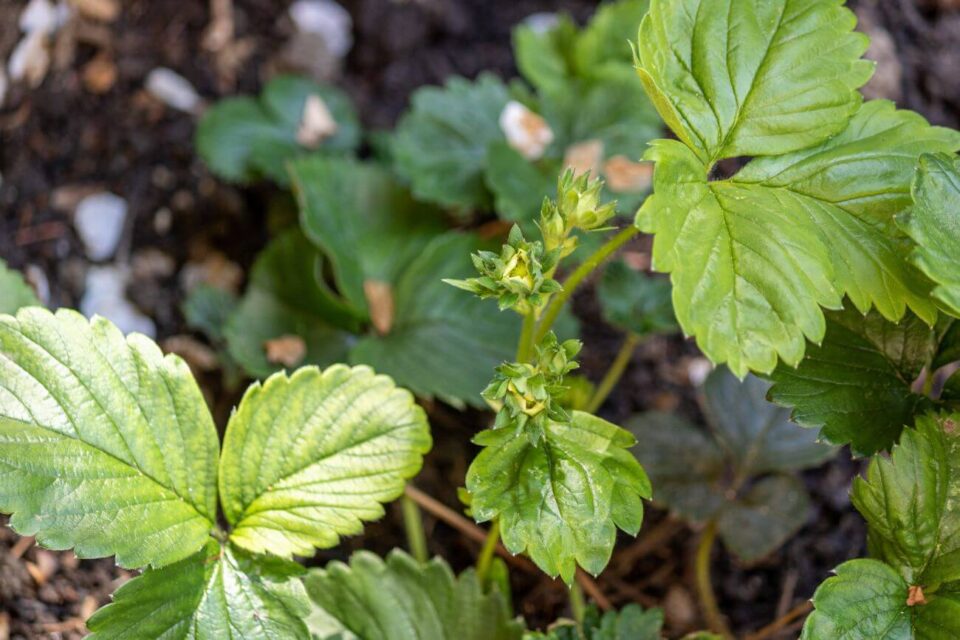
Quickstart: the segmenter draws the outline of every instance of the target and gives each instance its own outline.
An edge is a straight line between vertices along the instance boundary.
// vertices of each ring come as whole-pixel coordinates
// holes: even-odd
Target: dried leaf
[[[607,185],[613,192],[641,192],[650,188],[653,174],[653,162],[635,162],[623,155],[617,155],[604,162],[603,172],[606,178]]]
[[[554,139],[554,134],[544,118],[517,101],[510,101],[505,106],[499,117],[499,125],[511,147],[518,151],[528,160],[536,160],[542,157],[546,149]]]
[[[338,126],[324,100],[318,94],[310,94],[304,104],[303,114],[296,137],[298,143],[311,149],[319,147],[322,142],[336,134]]]
[[[577,176],[588,172],[593,176],[599,175],[604,151],[604,144],[602,140],[596,139],[590,139],[570,145],[566,150],[564,156],[564,166],[574,171]]]
[[[300,336],[292,335],[284,335],[267,341],[263,344],[267,360],[273,364],[281,364],[287,367],[294,367],[304,360],[306,353],[306,345],[304,340]]]
[[[363,284],[364,293],[369,306],[371,321],[377,331],[381,336],[389,333],[393,323],[395,309],[393,292],[390,283],[376,280],[365,280]]]

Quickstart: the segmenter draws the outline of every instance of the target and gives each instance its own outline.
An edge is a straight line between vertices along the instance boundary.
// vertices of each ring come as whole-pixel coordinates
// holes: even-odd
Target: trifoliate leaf
[[[836,576],[829,578],[819,586],[813,597],[815,610],[807,619],[801,636],[801,640],[834,640],[840,638],[852,640],[912,640],[914,636],[911,630],[910,611],[906,603],[908,595],[908,586],[895,570],[878,560],[859,559],[844,563],[836,568]]]
[[[867,36],[853,31],[857,18],[836,0],[797,0],[751,1],[728,0],[707,6],[702,0],[654,0],[640,28],[636,52],[639,75],[663,119],[705,165],[721,158],[783,154],[814,145],[841,131],[862,101],[857,89],[872,76],[873,64],[860,58],[869,45]]]
[[[306,587],[313,601],[358,637],[367,640],[519,640],[523,631],[522,623],[511,616],[509,603],[496,591],[486,592],[472,569],[455,578],[447,563],[438,558],[422,565],[403,552],[396,550],[387,555],[386,561],[364,550],[352,555],[349,565],[334,561],[322,569],[313,569],[305,579]]]
[[[960,316],[960,265],[957,260],[960,255],[960,161],[954,156],[939,154],[922,156],[912,191],[915,205],[903,223],[903,230],[918,244],[911,256],[912,261],[936,284],[932,294],[954,315]]]
[[[333,366],[322,372],[314,367],[301,368],[290,377],[277,373],[262,384],[251,385],[230,421],[225,435],[219,481],[222,506],[227,521],[232,525],[231,542],[251,551],[286,557],[312,554],[315,549],[336,546],[341,535],[361,533],[364,522],[383,516],[382,503],[400,496],[406,480],[416,474],[431,443],[426,416],[407,391],[396,388],[392,380],[365,367]],[[282,443],[297,443],[294,448]]]
[[[204,333],[211,341],[218,342],[224,340],[224,329],[230,317],[236,309],[238,302],[237,296],[233,293],[222,288],[203,283],[190,291],[182,306],[182,311],[187,324],[192,329]]]
[[[950,417],[923,416],[917,420],[916,429],[906,429],[890,458],[877,456],[872,459],[866,479],[855,479],[852,495],[853,503],[865,518],[870,528],[870,540],[874,553],[898,570],[908,583],[928,585],[960,579],[960,508],[956,505],[960,492],[960,414]]]
[[[673,311],[671,299],[671,287],[668,280],[649,276],[631,268],[622,261],[614,261],[607,266],[597,289],[597,293],[604,319],[611,324],[639,336],[674,333],[679,331]]]
[[[0,512],[13,514],[11,524],[21,535],[35,535],[42,545],[55,549],[73,548],[79,557],[115,556],[123,567],[162,566],[185,558],[202,548],[216,522],[218,435],[202,395],[187,366],[178,356],[164,356],[154,343],[137,333],[125,338],[117,328],[101,317],[89,322],[75,311],[61,310],[55,315],[38,307],[23,308],[16,317],[0,316]]]
[[[298,230],[290,230],[275,238],[259,256],[251,272],[250,283],[236,310],[231,316],[224,330],[230,355],[253,376],[265,377],[284,367],[283,363],[268,358],[267,342],[292,335],[303,340],[305,350],[303,360],[294,364],[314,364],[323,366],[345,360],[350,336],[346,331],[336,328],[335,323],[348,328],[356,327],[356,323],[344,306],[317,277],[316,270],[321,255]]]
[[[856,453],[868,455],[891,446],[897,439],[903,427],[912,424],[914,416],[924,399],[910,390],[918,371],[917,364],[931,358],[937,342],[935,331],[913,315],[908,316],[898,325],[888,322],[874,311],[864,317],[853,311],[830,314],[828,328],[822,346],[810,346],[805,358],[796,369],[781,364],[771,377],[774,383],[769,395],[774,402],[793,408],[792,419],[804,427],[821,427],[823,439],[838,445],[849,443]]]
[[[654,269],[672,273],[674,309],[685,332],[696,336],[701,349],[713,362],[726,363],[740,377],[748,371],[771,372],[780,358],[795,366],[803,356],[806,338],[819,342],[826,327],[820,307],[839,308],[841,302],[827,245],[809,212],[820,206],[790,192],[726,181],[708,182],[705,166],[680,142],[663,140],[654,142],[646,157],[657,161],[654,177],[654,192],[637,214],[637,226],[656,235],[653,251]]]
[[[703,409],[716,437],[728,453],[738,474],[754,475],[770,472],[796,470],[818,466],[835,454],[835,449],[816,442],[816,434],[791,423],[788,410],[778,407],[765,399],[771,383],[749,375],[741,382],[725,368],[718,368],[708,376],[703,386]]]
[[[509,99],[507,88],[497,77],[484,73],[473,82],[460,78],[449,79],[443,88],[431,87],[419,89],[411,99],[411,109],[398,124],[393,145],[394,160],[397,172],[410,182],[414,195],[424,200],[467,210],[488,204],[489,198],[482,178],[489,144],[505,139],[497,120]]]
[[[636,442],[630,433],[604,420],[583,412],[571,412],[571,424],[549,423],[535,446],[525,433],[508,428],[483,431],[473,441],[484,447],[468,471],[466,485],[472,496],[472,514],[481,523],[499,516],[503,543],[513,553],[526,552],[541,569],[552,576],[561,575],[566,582],[571,582],[578,564],[592,574],[599,574],[610,559],[618,527],[633,536],[639,531],[643,514],[642,498],[650,498],[651,488],[645,472],[627,449]]]
[[[367,311],[369,306],[364,284],[372,282],[394,285],[402,271],[445,226],[439,211],[415,202],[404,187],[384,168],[377,165],[346,158],[314,156],[294,161],[289,171],[300,203],[302,227],[308,238],[328,256],[338,289],[354,308]]]
[[[27,284],[19,273],[8,268],[4,261],[0,259],[0,314],[14,314],[22,307],[39,305],[40,303],[33,291]]]
[[[151,569],[122,586],[114,595],[114,601],[94,614],[87,622],[91,640],[138,640],[144,638],[211,640],[234,638],[245,640],[309,640],[310,636],[302,619],[311,607],[299,575],[303,570],[297,565],[263,557],[253,557],[229,546],[222,547],[212,539],[200,552],[175,564],[158,569]]]
[[[633,452],[651,478],[653,487],[653,501],[668,508],[685,519],[694,522],[704,522],[718,512],[725,502],[722,483],[727,474],[728,464],[723,450],[704,430],[673,414],[650,412],[631,417],[624,425],[642,445]]]
[[[370,365],[379,372],[389,375],[419,396],[440,398],[455,405],[485,406],[479,394],[486,385],[491,371],[501,363],[513,359],[513,349],[519,338],[520,318],[511,311],[497,312],[495,303],[478,299],[444,283],[440,278],[460,278],[476,275],[469,258],[471,252],[481,248],[482,243],[473,235],[449,233],[432,241],[410,265],[399,280],[394,291],[395,313],[391,330],[385,335],[369,335],[361,339],[350,351],[350,362]]]
[[[773,475],[761,479],[720,512],[718,519],[718,530],[727,548],[746,563],[754,562],[772,553],[797,532],[808,518],[810,502],[806,489],[800,481],[791,476]]]
[[[286,162],[296,156],[315,150],[326,152],[340,152],[352,150],[359,144],[360,127],[348,97],[337,89],[294,76],[280,76],[268,83],[259,99],[250,97],[233,98],[222,101],[207,111],[197,127],[196,142],[198,150],[213,172],[226,180],[243,182],[266,177],[282,185],[287,184]],[[304,116],[305,106],[310,96],[317,96],[322,100],[336,124],[336,131],[327,138],[318,141],[314,150],[298,141],[298,135]]]

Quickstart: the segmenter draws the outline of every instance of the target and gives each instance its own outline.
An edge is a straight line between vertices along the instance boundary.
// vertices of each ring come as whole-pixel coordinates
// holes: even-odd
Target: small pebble
[[[127,203],[123,198],[108,192],[101,192],[84,197],[79,203],[75,211],[74,222],[78,235],[83,243],[88,257],[95,261],[100,261],[113,257],[121,238],[128,211]]]
[[[50,58],[48,36],[45,32],[37,30],[25,35],[16,46],[9,58],[7,70],[11,81],[18,82],[24,81],[32,88],[39,86],[45,77],[50,65]]]
[[[124,296],[128,278],[126,271],[116,267],[94,267],[88,271],[86,279],[86,289],[80,304],[80,311],[89,318],[98,315],[110,320],[125,334],[140,333],[152,338],[156,337],[156,327],[153,321],[142,313]]]
[[[49,0],[31,0],[21,13],[18,21],[18,25],[21,31],[28,34],[38,32],[46,34],[51,34],[60,28],[69,18],[71,12],[69,7],[63,3],[56,5]]]
[[[154,97],[165,104],[175,109],[190,113],[197,112],[201,103],[201,99],[192,84],[182,76],[167,68],[154,68],[148,75],[145,84],[146,90]]]
[[[345,57],[353,45],[352,24],[352,19],[349,13],[339,4],[331,0],[298,0],[290,6],[289,14],[298,31],[320,35],[323,39],[328,51],[339,58]]]

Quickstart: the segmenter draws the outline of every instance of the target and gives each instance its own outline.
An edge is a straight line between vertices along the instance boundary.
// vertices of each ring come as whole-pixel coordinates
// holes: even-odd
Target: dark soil
[[[291,34],[283,0],[235,0],[236,37],[250,44],[245,58],[233,65],[201,45],[209,20],[207,3],[199,0],[126,0],[119,18],[111,24],[84,22],[71,27],[72,42],[58,47],[53,69],[38,89],[13,88],[0,110],[0,256],[16,268],[31,267],[50,281],[49,306],[77,306],[87,264],[68,211],[84,189],[108,189],[126,198],[132,211],[117,260],[126,263],[158,251],[175,262],[173,272],[138,274],[129,295],[156,322],[159,340],[182,333],[180,270],[187,264],[219,252],[245,269],[267,238],[267,191],[237,189],[215,181],[195,155],[192,143],[195,117],[164,107],[144,92],[143,81],[150,69],[166,65],[187,77],[205,98],[256,91],[275,64],[275,54]],[[422,84],[439,83],[452,74],[474,75],[482,70],[514,75],[509,28],[530,13],[563,8],[582,20],[595,6],[586,0],[358,0],[345,2],[355,21],[355,43],[338,82],[352,94],[367,127],[389,127],[405,107],[409,93]],[[760,628],[805,601],[835,565],[864,551],[864,527],[846,498],[850,481],[860,465],[844,457],[803,475],[815,503],[805,528],[777,553],[753,567],[741,567],[721,549],[715,551],[713,571],[721,605],[736,629],[744,632]],[[951,0],[915,4],[905,0],[859,0],[857,8],[866,31],[887,44],[872,51],[883,60],[878,79],[871,87],[873,95],[893,98],[942,125],[960,126],[960,47],[960,12]],[[0,527],[0,638],[82,638],[82,620],[128,576],[109,560],[78,561],[69,553],[50,553],[20,542],[10,529]],[[652,508],[638,540],[623,539],[599,587],[617,606],[633,601],[665,607],[671,638],[700,625],[689,559],[697,534]],[[643,346],[604,411],[613,421],[652,407],[697,415],[687,371],[697,352],[692,344],[676,339],[656,339]],[[416,485],[457,510],[456,492],[473,452],[469,439],[485,418],[435,406],[432,411],[436,445]],[[535,573],[514,570],[513,581],[517,611],[539,626],[566,612],[564,587]],[[584,371],[596,380],[619,346],[619,334],[599,322],[590,289],[577,298],[577,312],[586,319]],[[393,510],[382,522],[316,559],[343,558],[360,546],[381,552],[404,544],[399,513]],[[458,569],[471,564],[478,546],[448,526],[426,517],[431,552],[445,556]],[[5,60],[18,38],[16,23],[22,0],[0,0],[0,53]],[[83,74],[98,56],[116,67],[116,82],[102,94],[92,93]],[[216,404],[221,419],[234,398],[221,395]],[[796,637],[796,624],[779,637]]]

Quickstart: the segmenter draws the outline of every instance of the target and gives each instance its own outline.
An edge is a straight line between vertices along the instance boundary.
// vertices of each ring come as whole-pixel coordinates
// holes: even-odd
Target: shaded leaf
[[[354,552],[348,564],[333,561],[323,569],[313,569],[304,581],[312,600],[351,632],[366,640],[519,640],[523,630],[522,622],[511,617],[509,605],[496,590],[486,593],[472,568],[456,578],[443,559],[436,558],[422,565],[402,551],[394,550],[384,560],[366,551]]]
[[[297,134],[303,117],[305,105],[310,95],[319,96],[327,106],[337,124],[336,132],[320,144],[319,150],[326,152],[342,152],[355,149],[359,143],[360,127],[348,97],[336,88],[317,84],[307,79],[291,76],[279,76],[267,84],[259,98],[242,97],[223,100],[206,112],[198,125],[196,140],[198,151],[214,173],[226,180],[244,182],[266,177],[282,185],[287,184],[286,161],[312,150],[298,143]]]
[[[679,331],[673,311],[671,299],[671,287],[668,280],[649,276],[628,266],[621,260],[609,263],[597,288],[597,293],[604,319],[611,324],[639,336],[674,333]]]
[[[20,307],[40,305],[40,303],[33,291],[27,284],[19,273],[8,268],[4,261],[0,259],[0,314],[15,314]]]
[[[118,564],[125,567],[160,566],[181,560],[202,548],[216,522],[216,473],[219,446],[216,429],[200,391],[186,364],[177,356],[164,356],[155,344],[138,333],[125,338],[116,327],[100,317],[90,322],[74,311],[62,310],[53,314],[36,306],[22,309],[16,317],[0,316],[0,512],[13,514],[11,524],[21,535],[35,535],[40,543],[52,549],[73,549],[80,558],[116,555]]]
[[[476,521],[483,522],[499,516],[503,542],[512,553],[526,552],[542,570],[554,577],[560,575],[569,583],[578,564],[592,574],[599,574],[610,559],[618,527],[634,536],[641,526],[643,509],[641,498],[650,498],[651,488],[647,475],[627,448],[636,443],[630,433],[597,417],[581,412],[572,412],[572,424],[548,422],[541,439],[534,445],[525,433],[508,428],[483,431],[473,441],[484,447],[468,471],[466,485],[472,496],[472,511]]]
[[[720,512],[718,520],[718,530],[726,546],[744,562],[748,563],[756,561],[772,553],[797,532],[808,518],[810,502],[805,487],[794,476],[774,475],[761,479]]]
[[[269,640],[309,640],[310,636],[302,619],[311,606],[298,576],[302,571],[299,565],[281,563],[275,560],[251,557],[229,546],[223,547],[211,540],[200,552],[175,564],[158,569],[151,569],[122,586],[114,595],[113,603],[99,610],[87,622],[93,640],[138,640],[144,638],[215,640],[226,638]]]
[[[365,367],[333,366],[322,372],[314,367],[301,368],[290,377],[280,373],[250,387],[230,420],[224,442],[219,481],[223,511],[232,528],[230,541],[250,551],[285,557],[314,554],[314,549],[336,546],[341,536],[361,533],[364,522],[383,516],[382,504],[401,495],[406,480],[416,474],[431,443],[426,416],[407,391],[396,388],[392,380]],[[297,443],[293,449],[281,443]]]
[[[560,172],[559,164],[545,160],[535,163],[529,161],[504,141],[494,143],[489,147],[485,177],[486,183],[494,196],[494,205],[499,218],[520,224],[527,234],[534,234],[533,223],[538,218],[544,198],[556,196],[556,177]]]
[[[411,183],[412,192],[419,198],[446,206],[467,209],[485,206],[490,200],[482,178],[489,144],[505,139],[497,120],[509,99],[507,89],[500,79],[490,74],[481,74],[474,82],[455,77],[448,80],[444,87],[428,87],[417,90],[411,99],[411,108],[398,123],[393,145],[394,162],[397,172]]]
[[[188,327],[204,334],[213,342],[220,342],[224,340],[224,329],[229,318],[236,309],[238,302],[237,296],[231,292],[221,288],[207,284],[201,283],[190,291],[182,305],[182,311]]]

